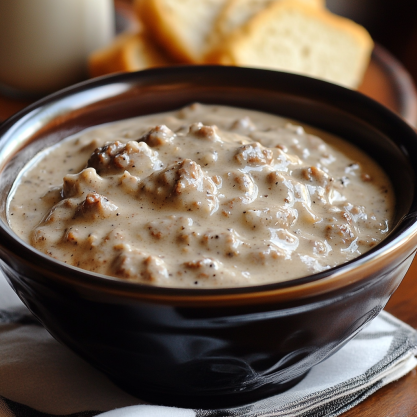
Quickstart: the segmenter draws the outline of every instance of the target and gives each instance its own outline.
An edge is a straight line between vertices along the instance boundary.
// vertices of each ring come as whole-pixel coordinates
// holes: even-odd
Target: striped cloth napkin
[[[238,408],[219,410],[196,410],[157,406],[146,404],[122,391],[111,383],[107,378],[52,338],[23,305],[8,285],[4,277],[0,275],[0,417],[39,417],[58,416],[85,417],[95,416],[110,417],[321,417],[335,417],[350,409],[380,388],[410,372],[417,364],[417,331],[384,311],[353,339],[334,355],[312,369],[305,379],[287,392]]]

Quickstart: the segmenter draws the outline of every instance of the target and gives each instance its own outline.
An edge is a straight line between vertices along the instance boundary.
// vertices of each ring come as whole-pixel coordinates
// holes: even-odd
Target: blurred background
[[[375,42],[382,46],[404,66],[417,85],[417,0],[326,0],[326,6],[332,12],[349,18],[365,27],[370,33]],[[37,4],[45,3],[62,9],[65,4],[75,10],[75,2],[82,9],[90,5],[91,12],[83,11],[95,25],[107,18],[97,19],[97,9],[101,10],[113,22],[112,8],[114,3],[117,9],[115,26],[118,33],[136,23],[132,8],[133,0],[63,0],[56,2],[49,0],[18,0],[25,7],[11,6],[17,13],[31,15],[30,8]],[[93,49],[109,43],[113,35],[113,28],[106,33],[102,33],[96,28],[85,34],[71,23],[68,14],[61,23],[53,21],[52,24],[60,25],[59,32],[63,33],[61,41],[50,36],[52,29],[42,34],[36,31],[37,37],[44,36],[46,44],[53,41],[58,45],[55,56],[59,56],[67,72],[79,78],[73,80],[69,79],[62,86],[59,79],[50,87],[52,91],[85,78],[87,74],[79,74],[68,65],[64,58],[70,57],[71,46],[77,47],[76,37],[88,36],[98,44]],[[35,76],[36,72],[27,70],[27,66],[2,62],[1,56],[8,56],[1,50],[16,49],[12,53],[18,60],[31,56],[44,66],[37,73],[46,83],[53,84],[53,77],[65,76],[65,71],[53,69],[59,60],[51,61],[52,66],[33,48],[27,48],[23,51],[19,47],[20,57],[15,53],[17,49],[10,40],[5,42],[8,25],[13,28],[13,22],[6,21],[0,26],[0,75],[8,71],[7,77],[15,77],[33,84],[33,80],[27,75]],[[402,114],[397,103],[399,99],[406,100],[405,105],[416,116],[417,100],[409,84],[398,94],[398,85],[394,83],[389,73],[395,71],[394,78],[399,76],[398,69],[384,66],[385,73],[368,72],[364,84],[366,88],[360,90]],[[13,90],[11,95],[7,89],[7,78],[3,75],[4,85],[0,84],[0,122],[34,100],[37,96],[20,96]],[[15,0],[0,0],[0,22],[2,9],[6,10]],[[83,60],[85,60],[85,51],[80,50]],[[29,25],[24,25],[26,32],[30,31]],[[71,36],[65,36],[64,27]],[[80,71],[86,71],[84,62]],[[30,89],[26,88],[25,94],[30,93]],[[41,83],[36,83],[37,87],[41,88]],[[84,44],[81,39],[78,44]],[[63,48],[63,39],[66,43]],[[49,71],[50,75],[44,76]],[[401,80],[393,79],[401,83]]]
[[[417,0],[326,0],[326,4],[329,10],[337,14],[347,17],[364,26],[370,33],[374,41],[385,47],[390,52],[403,64],[413,77],[416,84],[417,80]]]

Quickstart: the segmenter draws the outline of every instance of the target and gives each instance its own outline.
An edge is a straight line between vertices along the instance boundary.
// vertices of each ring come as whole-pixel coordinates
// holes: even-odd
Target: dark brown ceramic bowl
[[[4,123],[0,130],[0,245],[1,267],[18,295],[55,338],[64,343],[126,390],[141,398],[160,404],[214,408],[250,402],[286,389],[296,383],[315,365],[336,351],[380,312],[403,278],[412,260],[417,243],[417,138],[415,132],[398,117],[382,106],[361,94],[325,82],[290,74],[252,69],[220,67],[175,67],[113,76],[83,83],[50,96],[32,105]],[[18,171],[39,150],[89,126],[139,115],[175,109],[195,101],[231,105],[274,113],[298,120],[338,135],[356,144],[375,158],[386,170],[394,185],[397,201],[393,230],[382,243],[353,261],[324,272],[288,282],[243,288],[210,290],[159,288],[121,281],[68,266],[38,252],[18,238],[9,227],[6,218],[6,199]]]

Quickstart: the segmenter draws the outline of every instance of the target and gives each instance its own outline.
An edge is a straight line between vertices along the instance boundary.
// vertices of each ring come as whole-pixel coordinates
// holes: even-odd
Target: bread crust
[[[195,61],[194,57],[190,54],[184,43],[179,35],[178,23],[176,22],[172,13],[165,9],[163,0],[136,0],[134,5],[136,14],[143,24],[147,31],[172,59],[180,63],[194,63]]]
[[[201,16],[201,11],[199,17],[192,15],[193,11],[190,7],[190,14],[184,23],[182,20],[183,16],[179,16],[169,3],[169,0],[135,0],[135,6],[136,14],[147,30],[155,39],[158,44],[175,60],[180,63],[201,63],[206,51],[207,43],[203,42],[200,49],[193,44],[195,39],[199,39],[198,30],[194,31],[196,38],[193,38],[194,34],[192,28],[197,29],[199,25],[198,19],[200,19],[202,25],[207,25],[212,26],[211,20],[213,17],[207,12],[214,12],[215,16],[217,11],[222,7],[224,0],[206,0],[209,4],[203,3],[199,4],[196,0],[193,5],[199,5],[203,7],[206,12],[206,16]],[[186,25],[195,18],[196,25]],[[185,4],[182,4],[183,9]]]
[[[151,41],[146,33],[128,33],[123,33],[116,37],[112,43],[106,47],[96,51],[90,55],[88,65],[90,76],[95,77],[118,72],[135,71],[158,66],[172,65],[173,63],[163,55]]]
[[[95,77],[112,73],[125,71],[127,66],[125,52],[125,48],[126,46],[136,34],[130,33],[123,33],[115,38],[112,43],[104,48],[95,51],[89,56],[88,67],[89,73],[91,77]]]

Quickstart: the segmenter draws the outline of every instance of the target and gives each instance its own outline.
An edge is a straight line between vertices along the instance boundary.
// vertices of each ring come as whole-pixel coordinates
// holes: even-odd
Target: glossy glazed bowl
[[[379,313],[401,281],[412,261],[417,243],[417,138],[415,132],[399,118],[379,104],[356,92],[320,81],[295,75],[262,70],[221,67],[175,67],[113,76],[83,83],[50,96],[32,105],[7,121],[0,129],[0,246],[1,268],[18,295],[55,338],[64,343],[130,393],[158,404],[170,404],[187,407],[214,408],[247,403],[287,389],[302,379],[309,369],[336,351]],[[19,170],[39,150],[89,126],[139,115],[175,109],[195,101],[231,105],[279,114],[326,130],[354,143],[370,154],[383,166],[393,182],[397,200],[393,230],[382,243],[353,261],[318,274],[287,282],[246,288],[209,290],[161,288],[132,283],[70,267],[38,252],[18,238],[9,227],[6,218],[6,197]]]

